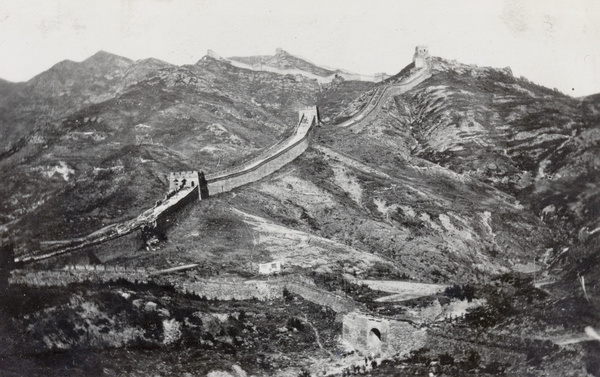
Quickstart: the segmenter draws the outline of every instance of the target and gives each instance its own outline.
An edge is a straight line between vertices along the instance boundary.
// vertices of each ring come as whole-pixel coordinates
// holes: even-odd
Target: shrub
[[[286,327],[290,329],[298,329],[296,330],[301,331],[304,329],[304,325],[302,321],[294,316],[287,321]]]
[[[453,365],[454,363],[454,358],[447,353],[446,353],[439,355],[439,359],[440,365],[444,366],[445,365]]]
[[[451,298],[456,298],[460,300],[464,300],[466,299],[471,302],[475,295],[475,288],[472,286],[467,284],[462,286],[462,287],[455,283],[452,287],[447,287],[444,292],[444,295]]]

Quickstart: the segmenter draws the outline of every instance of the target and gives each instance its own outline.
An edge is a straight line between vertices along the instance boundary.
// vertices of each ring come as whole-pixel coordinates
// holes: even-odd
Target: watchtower
[[[199,175],[198,171],[184,171],[182,172],[170,172],[168,177],[169,183],[169,191],[176,191],[184,188],[195,187],[199,185]]]
[[[427,60],[430,58],[428,46],[420,45],[420,46],[416,46],[415,51],[415,53],[413,58],[414,64],[416,68],[422,68],[426,66],[427,64]]]
[[[182,189],[198,187],[198,192],[200,200],[208,198],[209,194],[206,180],[203,172],[193,171],[183,171],[181,172],[170,172],[168,177],[169,185],[169,192],[174,192]]]

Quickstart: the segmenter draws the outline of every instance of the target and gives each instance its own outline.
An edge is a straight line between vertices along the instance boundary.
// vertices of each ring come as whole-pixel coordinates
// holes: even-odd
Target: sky
[[[600,92],[600,0],[410,0],[244,0],[0,0],[0,78],[12,81],[25,81],[65,59],[81,61],[101,50],[137,60],[152,57],[179,65],[196,63],[210,48],[222,56],[272,55],[278,47],[318,64],[365,74],[384,72],[394,74],[410,63],[416,45],[427,45],[432,55],[480,66],[511,67],[515,76],[524,76],[534,82],[576,97]]]

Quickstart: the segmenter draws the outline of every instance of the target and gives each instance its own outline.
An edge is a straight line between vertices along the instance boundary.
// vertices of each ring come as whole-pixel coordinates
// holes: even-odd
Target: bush
[[[461,362],[461,368],[467,371],[473,370],[478,368],[481,361],[481,357],[478,352],[474,351],[475,350],[470,350],[465,360]]]
[[[462,287],[455,283],[452,287],[447,287],[444,292],[444,295],[451,298],[456,298],[460,300],[464,300],[467,299],[470,303],[475,296],[475,288],[467,284],[462,286]]]
[[[444,366],[447,365],[454,365],[454,358],[447,353],[445,353],[440,355],[439,354],[439,359],[440,365]]]
[[[290,329],[294,329],[294,328],[299,331],[305,330],[304,329],[304,324],[300,319],[293,317],[287,321],[286,327]]]

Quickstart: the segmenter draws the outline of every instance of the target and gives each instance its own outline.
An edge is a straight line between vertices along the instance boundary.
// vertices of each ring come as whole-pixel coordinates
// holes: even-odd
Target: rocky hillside
[[[382,87],[395,84],[414,67],[410,65],[383,83],[336,82],[326,86],[304,77],[240,69],[227,62],[206,57],[192,65],[176,66],[152,59],[135,62],[101,52],[81,63],[63,62],[26,83],[0,83],[0,121],[6,136],[0,161],[0,230],[5,241],[15,241],[17,255],[48,241],[76,237],[138,214],[166,193],[168,171],[197,169],[209,173],[231,167],[289,135],[297,120],[297,108],[317,103],[324,123],[318,130],[310,148],[299,158],[266,179],[192,205],[172,217],[161,242],[150,246],[134,234],[49,261],[44,267],[61,268],[70,262],[160,268],[199,263],[207,275],[251,276],[251,264],[282,260],[288,271],[304,276],[400,279],[434,283],[474,285],[488,305],[466,317],[460,328],[448,327],[446,343],[433,343],[425,354],[444,361],[442,344],[461,342],[489,346],[501,338],[504,358],[493,365],[493,349],[481,363],[455,349],[453,356],[476,374],[479,363],[496,372],[515,354],[538,370],[550,371],[564,359],[597,375],[593,346],[572,346],[581,357],[569,359],[569,350],[553,353],[549,333],[565,336],[582,333],[585,326],[600,328],[597,248],[600,242],[598,187],[600,96],[576,99],[513,76],[510,69],[483,68],[432,58],[432,77],[402,95],[391,97],[367,121],[340,128],[336,123],[357,113]],[[50,313],[68,313],[76,324],[92,323],[100,346],[117,331],[120,316],[132,336],[118,345],[162,342],[166,335],[143,333],[138,322],[147,316],[162,324],[160,315],[144,313],[139,307],[113,311],[106,301],[123,299],[86,292],[84,288]],[[216,311],[212,304],[186,312],[197,304],[191,297],[157,298],[150,288],[130,287],[131,293],[178,311],[173,318],[202,335],[200,348],[245,343],[247,355],[255,345],[248,337],[255,323],[282,338],[299,320],[289,320],[286,330],[272,329],[266,321],[229,319],[209,330],[192,320],[192,312]],[[250,64],[261,62],[278,68],[294,67],[319,75],[335,73],[300,60],[280,50],[274,57],[231,58]],[[43,333],[49,331],[49,321],[39,311],[19,324]],[[510,332],[541,342],[532,346],[503,338]],[[288,320],[278,307],[268,311],[282,327]],[[94,318],[82,319],[79,308],[94,303]],[[170,283],[196,279],[198,271],[177,275]],[[548,283],[542,292],[534,287],[530,273]],[[87,341],[77,332],[73,344],[84,347]],[[424,363],[423,353],[413,355],[412,364]],[[301,319],[301,309],[292,298],[291,305]],[[533,349],[554,355],[543,360]],[[329,324],[320,323],[314,331],[327,331]],[[334,334],[328,331],[326,342],[333,344]],[[514,367],[518,376],[530,369]],[[257,315],[254,304],[244,309]],[[63,339],[58,331],[51,339]],[[498,338],[482,338],[490,332]]]
[[[154,60],[135,62],[101,53],[81,63],[62,63],[24,84],[14,84],[24,95],[30,92],[42,93],[22,100],[20,110],[29,106],[30,112],[23,112],[23,126],[27,128],[15,134],[23,135],[2,160],[2,222],[18,240],[32,238],[36,240],[59,239],[94,230],[99,226],[135,214],[162,196],[166,189],[165,176],[171,170],[201,169],[210,172],[227,167],[276,142],[293,128],[297,115],[296,108],[314,103],[317,85],[310,81],[296,80],[269,73],[240,71],[224,63],[208,59],[189,66],[176,67]],[[54,88],[64,94],[56,97],[62,102],[56,107],[43,97],[44,88]],[[16,100],[11,92],[3,93],[3,103]],[[48,113],[44,110],[47,106],[62,110]],[[89,76],[87,83],[83,78],[87,71]],[[44,117],[47,122],[36,126]]]
[[[582,102],[512,76],[511,71],[475,67],[434,59],[433,77],[404,95],[389,100],[374,122],[342,129],[330,124],[322,127],[310,152],[282,172],[258,185],[242,189],[224,204],[279,224],[373,254],[394,267],[398,274],[428,281],[468,280],[487,276],[558,255],[581,227],[596,228],[593,217],[584,212],[594,198],[594,169],[593,101],[588,100],[586,116],[582,116]],[[60,87],[65,99],[85,97],[92,105],[77,104],[70,115],[33,130],[16,153],[3,159],[2,215],[5,226],[17,241],[27,239],[29,244],[78,236],[129,217],[150,206],[165,192],[167,171],[197,169],[210,172],[229,167],[283,138],[294,124],[297,107],[317,102],[323,104],[322,117],[331,119],[348,108],[360,108],[349,99],[361,100],[378,86],[391,84],[394,78],[382,84],[341,83],[322,89],[313,80],[245,70],[207,57],[193,65],[177,67],[151,59],[135,62],[101,52],[81,63],[63,62],[25,84],[33,88]],[[573,177],[588,182],[586,194],[572,192],[566,203],[564,195]],[[280,51],[280,59],[290,55]]]

